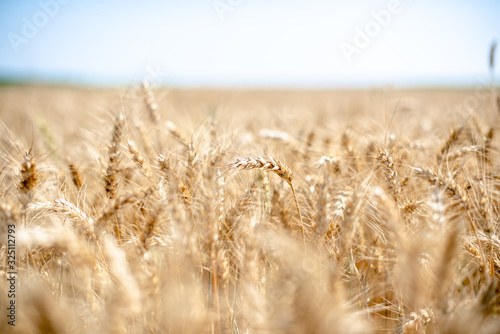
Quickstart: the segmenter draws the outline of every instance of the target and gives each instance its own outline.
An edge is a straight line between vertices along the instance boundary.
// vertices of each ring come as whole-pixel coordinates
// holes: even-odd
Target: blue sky
[[[493,40],[500,39],[500,1],[426,0],[355,1],[321,0],[282,1],[246,0],[105,0],[42,0],[38,1],[8,0],[0,3],[0,77],[7,78],[108,85],[132,85],[146,78],[160,84],[179,86],[273,87],[309,87],[441,85],[476,85],[488,75],[489,48]]]

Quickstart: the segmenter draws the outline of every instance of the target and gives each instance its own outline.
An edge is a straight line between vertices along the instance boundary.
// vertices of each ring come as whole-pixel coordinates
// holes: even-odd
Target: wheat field
[[[393,89],[312,91],[167,90],[147,86],[118,90],[28,86],[0,86],[0,222],[0,290],[1,310],[0,332],[39,333],[500,333],[500,239],[500,182],[497,127],[500,115],[493,91],[479,94],[473,90],[397,90]],[[15,254],[15,296],[11,296],[10,265],[10,254]],[[9,306],[15,301],[15,326],[9,323]],[[11,252],[9,235],[15,237],[15,251]]]

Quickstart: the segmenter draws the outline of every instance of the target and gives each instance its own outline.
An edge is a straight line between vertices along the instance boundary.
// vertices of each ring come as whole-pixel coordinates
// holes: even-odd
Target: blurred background
[[[471,1],[431,0],[370,1],[308,0],[295,1],[233,0],[109,0],[105,1],[53,0],[34,1],[2,1],[0,9],[0,80],[5,83],[16,82],[43,82],[59,84],[110,86],[133,86],[145,79],[155,84],[173,87],[270,88],[317,88],[393,86],[398,87],[473,87],[486,84],[493,77],[489,62],[491,45],[500,34],[500,2],[492,0]]]

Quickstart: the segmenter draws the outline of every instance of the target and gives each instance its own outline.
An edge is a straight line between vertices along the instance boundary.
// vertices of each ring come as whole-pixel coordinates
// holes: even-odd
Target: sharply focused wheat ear
[[[256,157],[250,157],[238,158],[232,163],[228,167],[240,170],[259,169],[268,170],[274,172],[291,185],[292,183],[293,174],[289,168],[280,161],[269,156],[265,157],[258,156]]]
[[[293,175],[292,171],[284,164],[279,160],[268,156],[264,157],[258,156],[256,157],[248,157],[238,158],[233,162],[229,164],[229,167],[238,170],[260,169],[265,170],[271,171],[278,175],[290,185],[294,198],[298,214],[299,215],[301,231],[305,247],[305,236],[302,218],[295,191],[292,183]]]

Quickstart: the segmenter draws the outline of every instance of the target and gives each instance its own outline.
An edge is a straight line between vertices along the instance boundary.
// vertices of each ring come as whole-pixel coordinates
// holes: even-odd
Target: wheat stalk
[[[240,170],[260,169],[273,172],[279,176],[289,184],[291,188],[299,217],[300,221],[300,226],[304,244],[305,247],[305,235],[304,228],[299,205],[297,199],[296,195],[295,190],[292,183],[293,175],[292,171],[283,163],[281,161],[270,156],[263,157],[261,156],[254,157],[242,157],[238,158],[233,162],[229,164],[229,168]]]

